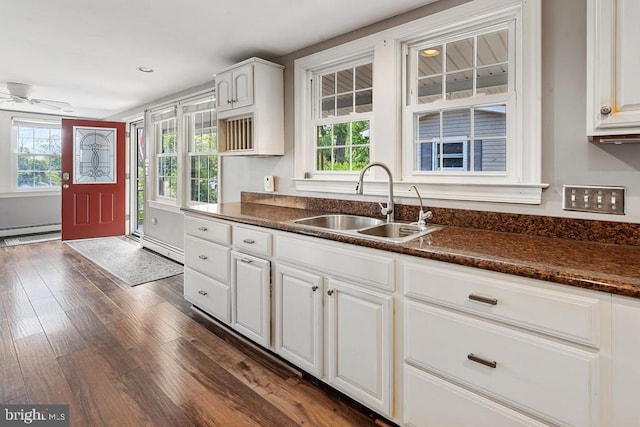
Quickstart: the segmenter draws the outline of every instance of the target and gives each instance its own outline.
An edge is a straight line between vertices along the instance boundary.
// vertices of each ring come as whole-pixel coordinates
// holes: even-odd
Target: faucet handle
[[[381,202],[378,202],[379,207],[380,205],[382,215],[386,215],[390,213],[389,210],[388,206],[384,206]]]

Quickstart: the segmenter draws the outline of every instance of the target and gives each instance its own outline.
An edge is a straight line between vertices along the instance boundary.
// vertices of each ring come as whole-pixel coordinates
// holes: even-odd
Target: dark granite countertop
[[[466,227],[444,224],[442,229],[422,238],[418,238],[405,243],[392,243],[327,231],[311,229],[293,224],[294,220],[335,211],[345,212],[345,207],[322,210],[308,204],[288,203],[281,205],[256,199],[240,202],[182,208],[186,211],[222,219],[297,233],[352,244],[468,266],[626,296],[640,298],[640,245],[612,244],[556,237],[545,237],[527,234]],[[601,224],[595,224],[599,229],[603,228]],[[436,214],[433,223],[438,223]]]

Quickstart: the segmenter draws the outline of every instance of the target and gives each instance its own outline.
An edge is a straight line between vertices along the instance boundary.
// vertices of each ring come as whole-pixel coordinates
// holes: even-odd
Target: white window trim
[[[191,122],[189,126],[185,126],[184,135],[186,152],[185,156],[186,156],[185,164],[187,168],[185,175],[186,180],[185,185],[186,193],[184,198],[187,206],[195,206],[202,205],[207,203],[195,201],[191,200],[191,184],[192,186],[191,175],[192,172],[191,167],[191,158],[197,156],[216,156],[218,174],[216,178],[217,181],[218,197],[219,202],[221,193],[220,188],[220,175],[221,161],[219,153],[219,150],[208,151],[204,152],[191,151]],[[211,100],[211,95],[201,100],[192,103],[195,105],[194,111],[183,111],[183,120],[185,115],[190,115],[196,112],[203,111],[216,111],[215,118],[216,124],[213,126],[216,130],[216,138],[218,134],[217,127],[217,112],[215,106],[215,99]],[[200,110],[196,107],[200,104],[208,103],[205,109]],[[211,205],[215,205],[217,203],[210,203]]]
[[[7,193],[7,197],[23,197],[48,196],[61,194],[61,186],[41,187],[18,187],[17,183],[19,150],[17,138],[18,138],[14,122],[21,122],[39,124],[52,127],[62,129],[61,118],[56,119],[33,117],[21,117],[17,116],[11,118],[11,178],[12,182],[11,187],[12,193]],[[51,156],[51,154],[45,154]]]
[[[416,197],[405,191],[409,184],[415,184],[424,197],[438,199],[533,204],[541,204],[542,190],[549,185],[541,183],[541,0],[477,0],[298,59],[294,62],[295,155],[294,183],[297,191],[354,194],[354,174],[313,175],[313,128],[309,125],[312,114],[310,72],[367,52],[374,51],[374,110],[375,136],[371,148],[371,161],[382,161],[388,165],[395,178],[396,195],[401,196]],[[411,183],[402,171],[402,91],[403,62],[400,52],[403,43],[457,32],[460,26],[487,25],[503,21],[510,16],[518,19],[516,39],[517,103],[516,131],[522,140],[514,152],[515,160],[511,162],[515,170],[510,180],[499,176],[485,176],[481,181],[473,176],[442,176]],[[386,178],[378,168],[372,168],[369,178],[375,181],[365,186],[365,194],[386,194]]]

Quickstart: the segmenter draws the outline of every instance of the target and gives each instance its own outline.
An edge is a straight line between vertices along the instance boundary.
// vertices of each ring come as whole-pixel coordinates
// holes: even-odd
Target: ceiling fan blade
[[[71,107],[71,104],[68,103],[63,101],[59,101],[42,99],[33,99],[29,101],[35,105],[40,105],[48,108],[60,110],[60,109],[67,108]]]

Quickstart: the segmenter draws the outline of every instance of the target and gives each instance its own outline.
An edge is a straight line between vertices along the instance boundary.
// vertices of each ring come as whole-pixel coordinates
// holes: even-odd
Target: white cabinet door
[[[275,274],[275,351],[280,355],[311,374],[318,377],[322,376],[323,341],[322,336],[323,329],[322,324],[323,319],[322,312],[323,280],[322,276],[284,265],[277,264]]]
[[[233,100],[232,98],[233,108],[239,108],[253,104],[253,64],[246,64],[233,70]]]
[[[231,285],[232,291],[232,327],[255,342],[268,348],[270,344],[270,262],[265,260],[237,252],[232,251],[231,255],[232,273],[232,281]]]
[[[218,112],[229,110],[233,107],[232,102],[233,97],[232,80],[232,72],[230,71],[217,74],[215,79],[216,85],[216,100],[217,108]]]
[[[588,108],[587,117],[588,135],[640,134],[640,81],[637,77],[640,66],[639,44],[640,36],[640,26],[637,21],[640,16],[640,0],[588,0],[587,87]]]
[[[378,292],[366,290],[359,286],[354,286],[340,280],[330,278],[326,287],[327,315],[327,341],[328,379],[330,384],[384,415],[390,415],[393,342],[392,335],[393,326],[392,305],[392,297]]]
[[[253,82],[253,64],[245,64],[232,70],[220,73],[216,75],[216,100],[218,112],[225,111],[246,106],[253,104],[253,95],[254,91]]]
[[[612,307],[612,332],[611,355],[612,363],[611,368],[612,382],[611,408],[612,417],[610,426],[627,426],[640,425],[640,405],[638,405],[638,387],[640,383],[640,365],[638,361],[640,353],[640,299],[614,295]]]

